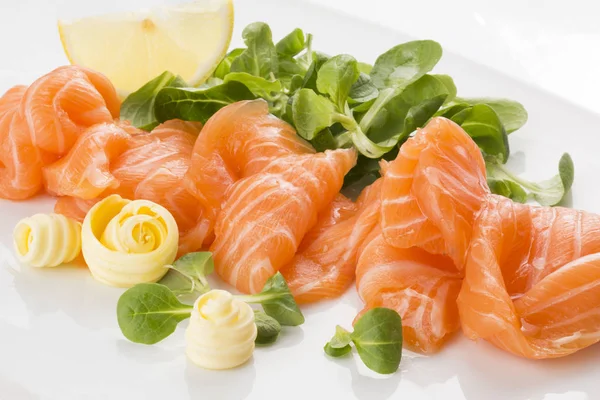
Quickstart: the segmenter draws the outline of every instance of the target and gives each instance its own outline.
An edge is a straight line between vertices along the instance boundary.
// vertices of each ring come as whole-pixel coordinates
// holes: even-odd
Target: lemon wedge
[[[90,17],[70,21],[62,20],[58,22],[59,33],[64,50],[71,63],[93,69],[107,75],[122,96],[127,95],[166,70],[179,75],[191,85],[197,85],[207,79],[210,74],[227,52],[233,29],[233,7],[232,0],[198,0],[193,2],[141,11]]]

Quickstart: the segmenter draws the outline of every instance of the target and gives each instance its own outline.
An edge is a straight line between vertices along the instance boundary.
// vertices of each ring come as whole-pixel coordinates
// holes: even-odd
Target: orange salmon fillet
[[[315,152],[313,148],[299,136],[289,124],[269,114],[267,102],[262,100],[236,102],[221,109],[208,120],[197,140],[193,150],[190,168],[184,179],[188,189],[210,213],[209,217],[214,221],[226,197],[227,190],[238,180],[255,174],[261,171],[273,161],[289,155],[304,154],[311,154]]]
[[[89,209],[102,198],[115,193],[129,199],[146,199],[162,205],[172,213],[178,225],[180,232],[179,254],[183,254],[200,249],[212,240],[209,221],[204,216],[204,210],[195,197],[186,190],[183,179],[189,167],[193,145],[202,125],[176,120],[172,120],[159,125],[150,133],[143,132],[122,123],[98,125],[91,128],[81,136],[70,153],[66,157],[44,169],[49,192],[63,196],[56,202],[55,211],[77,219],[82,220]]]
[[[447,254],[452,258],[459,269],[463,267],[470,240],[471,230],[475,216],[483,200],[490,192],[487,185],[484,160],[479,149],[473,140],[455,123],[442,117],[433,119],[402,146],[398,157],[387,165],[383,180],[381,220],[383,234],[389,243],[400,248],[417,246],[435,254]]]
[[[600,341],[600,215],[559,207],[551,208],[517,204],[503,197],[491,195],[475,223],[471,248],[465,269],[466,275],[458,303],[464,333],[471,339],[482,338],[505,350],[524,357],[538,359],[564,356]]]
[[[442,255],[434,255],[415,247],[403,249],[394,247],[387,243],[380,232],[365,246],[360,255],[356,272],[357,290],[365,306],[357,318],[370,309],[377,307],[386,307],[397,311],[402,318],[403,328],[403,344],[412,350],[424,353],[432,353],[438,350],[451,335],[460,328],[456,299],[461,286],[462,279],[450,258]]]
[[[291,261],[298,248],[303,237],[316,223],[318,214],[330,204],[342,187],[344,175],[356,164],[356,151],[340,149],[323,153],[296,155],[276,159],[261,172],[239,181],[231,187],[215,226],[215,240],[211,248],[213,254],[217,275],[244,293],[255,293],[261,290],[268,278]]]
[[[61,67],[38,79],[27,88],[18,86],[8,91],[0,100],[0,197],[16,200],[29,198],[38,193],[43,187],[42,169],[68,153],[80,135],[88,128],[95,124],[112,122],[118,116],[120,103],[114,88],[108,79],[102,75],[87,69],[75,66]]]
[[[307,233],[292,261],[280,270],[298,303],[309,303],[339,297],[350,287],[355,275],[357,256],[359,249],[372,230],[376,227],[379,221],[379,199],[382,180],[380,179],[364,190],[355,204],[340,194],[329,207],[320,216],[317,225]]]

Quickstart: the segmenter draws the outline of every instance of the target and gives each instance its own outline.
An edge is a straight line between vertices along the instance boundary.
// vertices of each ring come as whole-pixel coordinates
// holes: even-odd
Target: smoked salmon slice
[[[28,86],[21,85],[17,85],[9,89],[0,99],[0,118],[2,118],[7,112],[16,110],[17,106],[19,105],[24,94]]]
[[[195,140],[202,124],[173,120],[159,125],[149,134],[122,123],[96,125],[83,134],[67,156],[45,169],[48,191],[62,196],[55,205],[55,211],[79,220],[83,219],[88,210],[100,199],[111,194],[118,194],[129,199],[146,199],[162,205],[169,210],[176,220],[180,233],[179,253],[183,254],[200,249],[205,244],[209,244],[211,236],[209,222],[204,216],[204,211],[198,200],[187,191],[183,183],[183,179],[188,169]]]
[[[415,247],[402,249],[390,245],[380,232],[364,247],[359,257],[356,272],[357,290],[365,305],[364,309],[360,312],[355,321],[365,312],[374,307],[386,307],[397,311],[402,319],[404,345],[410,349],[424,353],[436,352],[452,334],[460,328],[456,299],[460,289],[462,279],[450,258],[442,255],[435,255]]]
[[[77,66],[67,66],[59,68],[40,78],[27,88],[20,86],[8,91],[0,101],[0,197],[11,199],[23,199],[33,196],[42,189],[42,168],[67,154],[77,139],[87,128],[98,123],[107,123],[118,117],[120,102],[114,88],[108,79],[100,74]]]
[[[277,158],[260,172],[236,182],[230,189],[215,226],[215,240],[211,247],[215,264],[215,270],[220,277],[244,293],[255,293],[261,290],[267,279],[292,260],[304,236],[317,223],[317,217],[335,198],[342,186],[344,176],[356,164],[357,152],[352,149],[342,149],[323,153],[296,155]]]
[[[370,233],[377,225],[379,221],[381,178],[362,192],[356,204],[339,194],[331,204],[319,217],[318,223],[305,236],[293,260],[280,271],[286,280],[289,287],[298,303],[309,303],[341,296],[351,285],[354,280],[358,250]]]
[[[16,86],[8,91],[0,100],[0,197],[15,200],[25,199],[30,197],[38,191],[41,183],[41,170],[37,167],[43,163],[37,150],[31,143],[30,138],[26,135],[23,120],[19,114],[19,105],[26,90],[26,86]]]
[[[360,257],[357,273],[358,291],[369,308],[387,304],[401,312],[405,326],[412,327],[414,315],[422,315],[432,295],[423,297],[424,287],[419,287],[412,299],[414,306],[399,294],[388,294],[433,279],[426,269],[414,269],[400,276],[396,269],[378,266],[382,278],[364,287],[365,275],[360,271],[372,264],[385,265],[399,258],[426,265],[417,254],[390,253],[396,251],[418,251],[413,248],[402,248],[413,244],[422,247],[427,236],[442,238],[444,247],[435,251],[448,254],[459,271],[463,270],[465,276],[461,286],[461,275],[453,275],[450,293],[455,297],[457,287],[461,287],[456,303],[464,333],[471,339],[485,339],[500,348],[523,357],[537,359],[565,356],[600,340],[600,216],[572,209],[540,207],[515,203],[509,199],[491,194],[486,184],[484,166],[480,151],[468,136],[452,122],[439,118],[433,120],[404,145],[397,159],[386,167],[382,192],[382,228],[384,240],[376,239],[365,248]],[[409,338],[418,350],[426,352],[437,348],[443,335],[428,336],[430,330],[417,325],[422,338]],[[451,332],[449,319],[437,317],[443,328],[436,332]],[[418,305],[422,311],[406,314],[404,307],[414,311]],[[390,256],[382,262],[372,261],[386,254]],[[407,211],[400,206],[407,204],[414,206]],[[443,266],[442,260],[428,265]]]
[[[491,193],[486,180],[485,162],[478,146],[456,123],[441,117],[434,118],[402,146],[395,161],[381,163],[382,177],[363,191],[356,204],[339,193],[346,175],[358,161],[355,149],[338,149],[318,153],[285,122],[271,115],[265,100],[243,101],[226,106],[213,115],[204,127],[194,122],[168,121],[145,133],[118,118],[120,103],[113,85],[103,75],[74,65],[56,69],[28,86],[15,86],[0,98],[0,198],[25,199],[42,190],[59,197],[54,210],[81,221],[96,201],[115,193],[129,199],[146,199],[162,205],[174,216],[180,232],[179,255],[211,246],[217,275],[243,293],[258,293],[271,275],[280,270],[299,304],[340,297],[356,278],[357,291],[365,306],[356,318],[375,306],[395,309],[402,317],[405,346],[425,354],[437,351],[460,327],[469,339],[483,339],[513,354],[532,359],[563,357],[600,341],[600,215],[570,209],[522,205]]]
[[[448,254],[454,261],[458,269],[463,267],[470,240],[471,230],[476,213],[485,197],[490,193],[486,179],[485,165],[481,152],[473,140],[456,123],[441,117],[433,119],[402,146],[396,159],[388,164],[384,175],[381,199],[381,223],[383,235],[391,245],[401,248],[417,246],[435,254]]]
[[[20,105],[20,111],[26,122],[33,145],[43,151],[59,156],[66,154],[83,131],[92,125],[103,122],[111,122],[114,118],[118,118],[120,102],[114,88],[108,79],[99,73],[83,68],[75,66],[66,66],[58,68],[33,82],[26,91]]]
[[[198,134],[201,129],[201,124],[196,122],[192,123],[176,120],[172,120],[159,125],[149,134],[133,136],[134,142],[132,148],[116,159],[113,165],[112,172],[121,185],[118,191],[122,195],[134,199],[146,199],[162,205],[169,210],[177,222],[180,232],[179,255],[198,250],[211,239],[210,224],[205,216],[206,212],[198,201],[185,187],[184,178],[190,166],[192,150]]]
[[[75,197],[68,196],[64,196],[58,198],[55,204],[54,209],[55,213],[61,214],[78,221],[82,223],[87,213],[98,201],[102,200],[102,197],[86,200]]]
[[[106,189],[117,189],[121,183],[114,177],[110,170],[112,160],[113,160],[128,149],[131,137],[124,129],[111,122],[94,125],[83,133],[78,139],[68,154],[64,157],[43,169],[44,183],[48,193],[55,196],[72,196],[87,200],[99,197]]]
[[[505,350],[524,357],[538,359],[564,356],[598,342],[600,338],[600,215],[560,207],[550,208],[518,204],[500,196],[490,195],[475,223],[472,242],[465,270],[466,276],[457,302],[464,332],[471,339],[482,338]]]
[[[299,137],[290,125],[270,114],[265,100],[257,100],[236,102],[221,109],[208,120],[194,146],[191,164],[185,180],[188,189],[210,213],[210,217],[215,220],[229,187],[238,180],[261,171],[273,161],[289,155],[314,153],[312,146]]]

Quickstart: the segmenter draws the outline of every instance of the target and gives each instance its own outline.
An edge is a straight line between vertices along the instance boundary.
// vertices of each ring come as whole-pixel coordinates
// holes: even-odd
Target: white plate
[[[11,230],[19,219],[35,212],[51,210],[53,202],[46,197],[18,203],[0,202],[0,400],[54,399],[58,400],[101,399],[304,399],[308,398],[373,399],[399,398],[412,400],[429,399],[590,399],[597,398],[600,345],[563,359],[536,362],[519,359],[484,343],[469,342],[459,335],[437,355],[426,357],[405,351],[400,372],[388,377],[377,376],[369,372],[356,357],[333,361],[323,354],[322,348],[333,332],[335,324],[349,325],[361,304],[352,288],[341,300],[305,308],[307,322],[300,328],[286,329],[275,346],[257,349],[252,361],[242,368],[221,372],[204,371],[191,365],[184,356],[183,324],[170,338],[155,346],[134,345],[123,338],[116,323],[115,306],[121,291],[96,283],[84,269],[63,268],[51,270],[37,270],[17,265],[12,254]],[[529,111],[529,121],[524,128],[511,136],[511,167],[531,178],[543,178],[554,174],[562,151],[569,151],[575,160],[576,178],[572,193],[572,206],[600,213],[600,186],[596,184],[600,164],[596,149],[600,148],[600,136],[596,134],[600,118],[559,98],[466,59],[446,52],[437,70],[453,76],[462,96],[504,96],[521,101]],[[365,61],[373,61],[376,56],[393,45],[411,39],[394,31],[299,1],[287,2],[274,0],[252,1],[238,1],[236,13],[236,41],[244,24],[256,20],[270,22],[276,38],[297,26],[315,34],[314,47],[330,54],[345,52]],[[0,13],[0,33],[3,57],[0,61],[0,91],[17,82],[25,82],[65,62],[55,29],[56,2],[37,1],[13,2]],[[79,1],[79,8],[92,9],[87,2]],[[122,0],[118,5],[134,3]],[[443,29],[453,29],[451,22]]]

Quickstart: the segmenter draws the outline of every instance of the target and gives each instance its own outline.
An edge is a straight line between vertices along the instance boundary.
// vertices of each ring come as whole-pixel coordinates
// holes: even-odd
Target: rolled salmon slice
[[[484,339],[503,349],[523,357],[538,359],[565,356],[600,341],[600,219],[599,215],[560,207],[550,208],[518,204],[500,196],[490,195],[475,223],[472,242],[466,265],[464,284],[457,300],[464,332],[471,339]]]
[[[215,270],[221,278],[245,293],[255,293],[261,290],[268,278],[292,260],[304,236],[317,222],[317,217],[335,198],[342,186],[344,176],[355,165],[357,154],[353,149],[340,150],[314,154],[294,155],[276,159],[261,172],[239,181],[231,187],[215,227],[215,240],[211,247],[215,263]]]
[[[95,125],[84,132],[78,139],[69,153],[58,161],[44,168],[44,181],[47,192],[56,196],[72,196],[87,200],[93,199],[99,196],[107,189],[117,189],[121,183],[114,177],[110,169],[111,163],[115,159],[129,148],[131,136],[122,128],[112,122]]]
[[[22,99],[27,88],[27,86],[22,85],[18,85],[9,89],[0,99],[0,118],[2,118],[7,112],[16,110]]]
[[[120,102],[113,86],[106,77],[96,72],[76,66],[65,66],[58,68],[34,81],[26,91],[20,105],[20,111],[26,121],[30,137],[33,145],[43,151],[56,156],[62,156],[69,151],[81,133],[91,126],[103,122],[112,122],[114,118],[118,118]]]
[[[402,146],[397,158],[387,166],[383,182],[381,220],[383,234],[387,241],[394,246],[401,248],[417,246],[435,254],[448,254],[454,261],[457,268],[462,268],[470,241],[472,228],[476,214],[489,192],[486,179],[485,165],[481,152],[473,140],[456,123],[441,117],[433,119]]]
[[[456,299],[461,286],[461,276],[448,256],[431,254],[419,248],[414,247],[403,249],[391,246],[380,232],[366,245],[359,256],[356,274],[357,291],[365,304],[364,309],[360,312],[355,321],[365,312],[374,307],[385,307],[397,311],[402,318],[403,328],[403,343],[409,349],[424,353],[432,353],[438,350],[447,339],[460,328]]]
[[[0,100],[0,197],[17,200],[28,198],[38,193],[43,187],[42,168],[50,164],[67,154],[82,133],[88,128],[99,123],[108,123],[118,116],[120,102],[114,88],[107,78],[100,74],[77,66],[61,67],[38,79],[27,88],[18,86],[8,91]]]
[[[119,192],[130,195],[134,199],[146,199],[162,205],[169,210],[176,220],[180,232],[179,255],[198,250],[211,242],[211,227],[203,207],[199,202],[185,187],[184,178],[191,164],[191,157],[194,144],[202,127],[201,123],[170,120],[156,127],[151,133],[134,136],[132,148],[116,159],[112,169],[113,175],[122,183]]]
[[[40,190],[42,178],[41,169],[43,161],[39,152],[31,143],[24,121],[19,112],[19,106],[26,90],[26,86],[15,86],[5,93],[0,99],[0,197],[15,200],[22,200],[32,196]]]
[[[252,175],[261,171],[275,160],[290,155],[315,153],[314,149],[298,135],[289,124],[269,114],[267,102],[262,100],[236,102],[221,109],[208,120],[197,140],[193,150],[190,168],[185,177],[186,187],[210,213],[210,218],[214,221],[221,207],[228,189],[238,180]]]
[[[332,299],[341,296],[351,285],[354,279],[358,252],[366,238],[377,225],[379,221],[381,178],[363,191],[355,204],[340,194],[334,201],[319,217],[319,221],[316,226],[307,233],[292,261],[280,271],[285,278],[295,298],[298,303],[310,303],[326,299]]]
[[[210,224],[204,216],[204,210],[196,198],[189,193],[184,186],[183,179],[189,167],[192,150],[201,125],[172,119],[162,124],[149,133],[138,131],[122,124],[106,126],[98,125],[90,129],[89,136],[83,135],[81,146],[76,145],[68,156],[47,168],[48,176],[56,177],[49,189],[64,190],[60,194],[70,195],[58,199],[54,210],[82,221],[87,212],[96,202],[110,194],[117,194],[129,199],[146,199],[161,205],[168,209],[176,220],[180,232],[179,255],[195,251],[210,243],[211,239]],[[85,168],[92,168],[96,171],[103,171],[104,181],[96,180],[92,186]],[[101,144],[115,141],[115,133],[121,146],[117,151]],[[77,182],[68,193],[64,191],[70,187],[64,183],[64,176],[69,176],[71,182]],[[91,185],[91,190],[87,192],[82,191]],[[87,161],[79,159],[88,156]],[[86,199],[92,195],[96,197]]]

